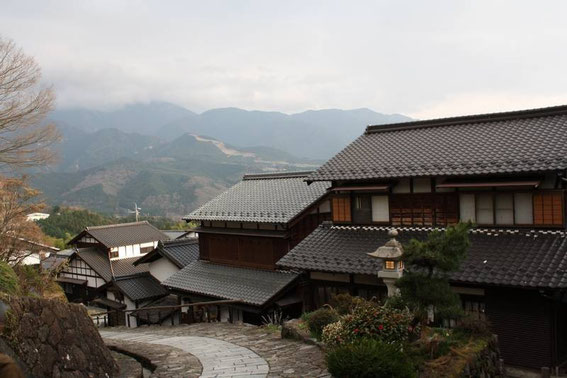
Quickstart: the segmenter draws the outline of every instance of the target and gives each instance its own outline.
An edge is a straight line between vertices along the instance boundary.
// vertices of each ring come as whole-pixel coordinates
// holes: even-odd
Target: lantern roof
[[[388,241],[384,245],[380,247],[375,251],[371,253],[368,253],[369,256],[377,258],[386,259],[397,259],[401,257],[403,253],[403,247],[401,243],[394,238],[398,235],[397,230],[393,229],[388,232],[388,235],[393,237]]]

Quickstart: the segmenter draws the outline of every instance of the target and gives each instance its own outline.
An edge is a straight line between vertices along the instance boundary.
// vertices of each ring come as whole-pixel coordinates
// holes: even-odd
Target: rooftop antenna
[[[135,214],[135,221],[138,222],[140,213],[140,210],[143,210],[137,206],[137,203],[134,203],[134,210],[128,210],[129,213]]]

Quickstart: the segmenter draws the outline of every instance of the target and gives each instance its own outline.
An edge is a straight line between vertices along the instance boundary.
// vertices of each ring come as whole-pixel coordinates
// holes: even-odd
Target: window
[[[119,257],[119,253],[118,250],[111,250],[110,253],[110,258],[117,258]]]
[[[394,270],[395,268],[395,262],[392,260],[386,260],[385,263],[385,268],[390,270]]]
[[[393,194],[389,202],[391,218],[391,224],[394,226],[435,226],[444,226],[457,223],[459,216],[458,210],[459,208],[457,194],[442,194],[425,193],[421,194]]]
[[[476,201],[476,222],[479,224],[494,224],[493,211],[493,197],[492,193],[483,193],[477,195],[475,199]]]
[[[546,193],[534,193],[533,198],[533,212],[534,224],[539,225],[563,225],[563,207],[562,192],[548,192]]]
[[[141,247],[140,250],[140,254],[144,254],[152,251],[154,248],[153,246],[150,246],[146,247]]]
[[[514,224],[514,198],[512,193],[500,193],[495,195],[495,204],[496,208],[495,215],[496,224],[501,225],[510,225]]]
[[[351,220],[350,197],[335,197],[332,199],[333,209],[333,222],[350,222]]]
[[[389,198],[385,194],[381,196],[372,196],[372,222],[389,222],[390,218],[389,209]]]
[[[515,210],[514,219],[514,223],[519,225],[524,224],[528,225],[533,224],[533,198],[532,193],[515,193],[514,198]]]
[[[475,194],[461,194],[459,199],[460,211],[460,220],[464,222],[469,221],[475,223],[476,221]]]
[[[545,192],[541,193],[523,192],[518,193],[504,192],[491,192],[489,193],[461,193],[459,197],[460,215],[460,221],[471,221],[480,225],[559,225],[563,225],[563,205],[562,194],[559,192]]]

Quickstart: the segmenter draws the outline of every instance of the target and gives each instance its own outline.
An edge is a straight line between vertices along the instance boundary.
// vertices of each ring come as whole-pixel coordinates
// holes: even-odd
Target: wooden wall
[[[506,364],[530,367],[539,369],[544,366],[552,367],[552,343],[552,302],[544,297],[536,290],[528,290],[497,288],[486,289],[486,315],[498,337],[502,356]]]
[[[291,227],[290,234],[291,238],[290,249],[294,247],[312,232],[324,221],[331,220],[331,213],[319,213],[317,214],[311,214],[304,216],[301,220]]]
[[[212,234],[200,233],[199,237],[200,251],[200,258],[214,262],[223,264],[248,267],[268,269],[275,270],[275,263],[288,252],[288,241],[285,239],[254,236],[246,236],[222,234]]]

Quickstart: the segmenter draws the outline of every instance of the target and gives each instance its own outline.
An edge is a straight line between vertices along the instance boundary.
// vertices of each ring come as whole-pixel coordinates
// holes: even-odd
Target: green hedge
[[[376,339],[363,338],[358,340],[354,343],[341,345],[328,351],[326,357],[327,367],[332,376],[338,378],[368,378],[372,377],[377,378],[390,378],[394,377],[403,378],[407,378],[416,377],[416,369],[401,350],[399,344],[388,344]]]
[[[320,341],[324,327],[339,320],[339,315],[335,310],[328,308],[321,308],[309,314],[308,321],[307,319],[309,329],[313,337],[315,337]]]

